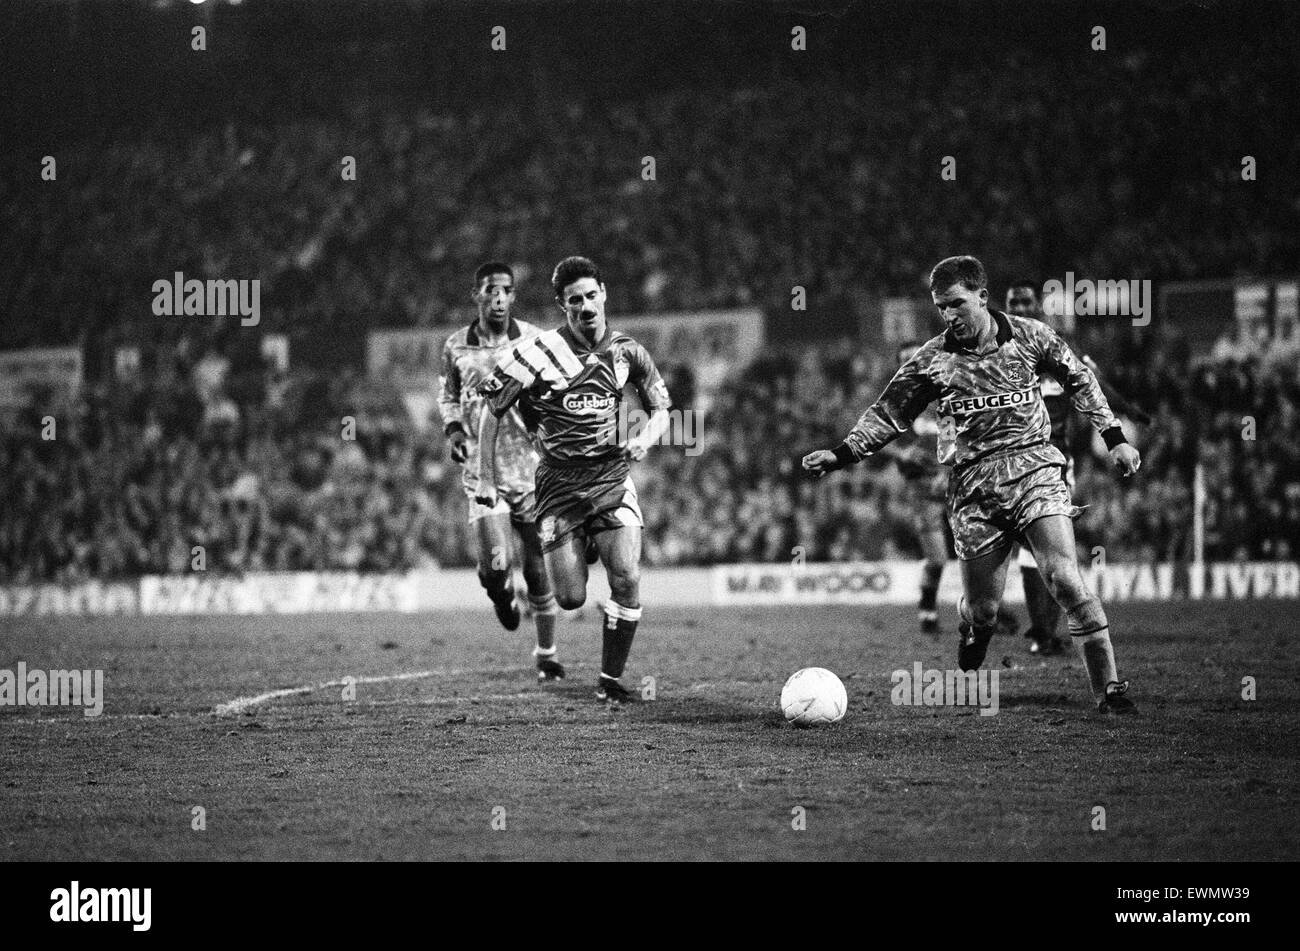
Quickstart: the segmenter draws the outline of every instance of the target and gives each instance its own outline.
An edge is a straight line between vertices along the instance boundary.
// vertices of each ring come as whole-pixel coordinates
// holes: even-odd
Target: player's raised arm
[[[467,457],[468,437],[465,429],[461,401],[461,381],[459,369],[456,362],[452,340],[450,336],[444,344],[442,352],[442,368],[437,405],[448,443],[450,456],[453,462],[463,463]]]
[[[878,399],[863,414],[842,443],[833,449],[813,451],[802,459],[803,468],[817,477],[854,464],[879,450],[906,431],[925,408],[939,396],[938,388],[926,372],[928,361],[922,357],[924,351],[919,351],[897,371]]]
[[[1108,403],[1096,374],[1078,357],[1064,340],[1050,328],[1042,324],[1032,326],[1031,347],[1037,349],[1038,369],[1054,376],[1061,384],[1075,409],[1086,417],[1103,438],[1112,459],[1123,475],[1132,475],[1140,466],[1140,457],[1136,449],[1127,442],[1121,426]]]
[[[650,355],[641,345],[637,344],[629,350],[630,363],[628,380],[633,383],[643,404],[651,414],[642,431],[634,438],[628,440],[625,451],[630,460],[639,460],[644,458],[650,446],[656,444],[670,424],[669,411],[672,402],[665,384]]]

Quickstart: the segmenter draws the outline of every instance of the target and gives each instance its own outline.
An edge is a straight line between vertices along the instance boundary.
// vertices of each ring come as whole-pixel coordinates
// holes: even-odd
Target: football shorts
[[[957,558],[967,561],[989,554],[1016,540],[1031,522],[1050,515],[1077,516],[1080,510],[1073,504],[1066,478],[1067,462],[1061,451],[1049,444],[995,454],[955,469],[948,488],[947,503]]]
[[[536,515],[535,494],[533,490],[518,487],[510,488],[499,488],[497,501],[493,507],[485,506],[475,500],[474,491],[466,487],[469,513],[468,519],[471,524],[486,516],[502,514],[509,514],[513,522],[527,524],[534,523]]]
[[[572,535],[579,533],[589,537],[603,531],[632,526],[641,527],[643,523],[636,492],[626,459],[616,457],[607,461],[572,467],[551,466],[544,460],[538,464],[536,476],[536,519],[543,551],[553,551],[563,546]]]

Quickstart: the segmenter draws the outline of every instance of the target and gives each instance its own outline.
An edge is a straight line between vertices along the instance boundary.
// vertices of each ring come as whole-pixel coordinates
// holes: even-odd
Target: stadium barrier
[[[391,611],[408,613],[466,609],[491,610],[472,569],[431,570],[402,575],[316,572],[250,573],[240,576],[190,575],[146,576],[134,581],[0,586],[0,617],[134,615],[277,614]],[[920,580],[920,562],[886,561],[836,564],[737,564],[698,568],[648,568],[642,572],[642,601],[648,605],[672,607],[853,604],[858,606],[915,604]],[[1114,564],[1084,568],[1085,578],[1106,603],[1134,601],[1300,599],[1300,565],[1292,561],[1191,565]],[[940,591],[940,601],[954,604],[961,591],[957,564],[949,564]],[[588,604],[602,604],[609,594],[602,571],[591,575]],[[1008,570],[1007,601],[1024,601],[1018,570]]]

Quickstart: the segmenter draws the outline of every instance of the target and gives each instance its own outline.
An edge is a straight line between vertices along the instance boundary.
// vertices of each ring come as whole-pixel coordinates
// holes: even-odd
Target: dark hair
[[[1009,282],[1006,287],[1008,291],[1017,288],[1029,288],[1034,291],[1035,299],[1041,299],[1041,290],[1042,284],[1034,280],[1026,278],[1019,278]]]
[[[515,279],[514,272],[509,265],[499,261],[490,261],[479,266],[475,273],[475,289],[479,289],[485,279],[495,274],[507,274],[513,284]]]
[[[555,268],[551,282],[556,297],[560,298],[564,288],[582,278],[591,277],[599,283],[603,283],[599,269],[595,263],[589,259],[581,256],[571,256],[562,260]]]
[[[987,276],[983,265],[976,257],[968,255],[960,255],[946,258],[939,262],[930,273],[929,286],[932,291],[944,290],[955,284],[960,284],[968,290],[975,291],[987,288]]]

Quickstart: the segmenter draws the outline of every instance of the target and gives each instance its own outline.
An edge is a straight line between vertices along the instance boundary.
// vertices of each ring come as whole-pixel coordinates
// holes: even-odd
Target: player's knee
[[[554,597],[562,610],[576,610],[584,605],[586,597],[585,590],[569,589],[558,585]]]
[[[1042,579],[1052,597],[1060,604],[1067,607],[1079,603],[1089,596],[1077,567],[1070,563],[1050,563],[1041,568]]]
[[[968,599],[968,608],[972,621],[976,626],[983,627],[996,623],[1000,603],[998,599],[993,597]]]

